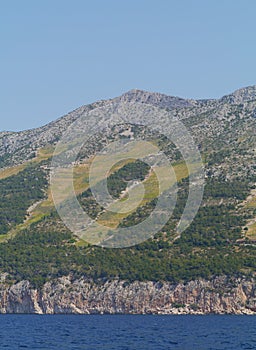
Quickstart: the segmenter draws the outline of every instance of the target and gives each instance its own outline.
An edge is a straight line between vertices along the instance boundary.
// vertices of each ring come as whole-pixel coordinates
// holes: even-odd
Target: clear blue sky
[[[137,88],[190,98],[208,98],[219,97],[241,87],[256,84],[256,28],[255,24],[256,0],[89,0],[1,0],[0,5],[0,80],[0,107],[1,123],[0,130],[20,130],[43,125],[82,105],[101,99],[115,97],[132,88]]]

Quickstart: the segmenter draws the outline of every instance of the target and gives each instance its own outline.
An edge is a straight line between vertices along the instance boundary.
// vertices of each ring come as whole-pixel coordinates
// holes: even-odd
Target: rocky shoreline
[[[65,277],[46,283],[39,289],[33,288],[28,281],[22,281],[10,286],[2,275],[0,287],[0,314],[14,314],[24,313],[39,314],[236,314],[240,315],[244,314],[251,315],[256,314],[256,284],[254,278],[228,278],[224,276],[217,277],[212,280],[208,281],[202,279],[185,283],[173,284],[166,282],[130,282],[117,280],[92,282],[85,278],[73,280],[71,276]]]

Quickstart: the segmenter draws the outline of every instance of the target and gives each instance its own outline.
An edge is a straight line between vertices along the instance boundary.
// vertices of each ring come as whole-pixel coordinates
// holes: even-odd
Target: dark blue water
[[[127,350],[159,350],[174,349],[181,350],[226,349],[230,350],[245,349],[256,349],[256,317],[252,316],[118,316],[66,315],[42,316],[32,315],[0,315],[0,349],[43,349],[47,350],[58,349],[114,350],[118,349]]]

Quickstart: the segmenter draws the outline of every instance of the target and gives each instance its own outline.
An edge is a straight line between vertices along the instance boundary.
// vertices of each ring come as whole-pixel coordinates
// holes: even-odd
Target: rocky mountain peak
[[[160,93],[144,91],[144,90],[133,89],[129,91],[120,96],[118,99],[123,102],[132,102],[147,103],[162,108],[168,108],[169,110],[187,107],[191,107],[195,105],[197,102],[193,100],[180,98],[175,96],[170,96]]]
[[[256,100],[256,85],[252,85],[254,86],[250,86],[242,88],[237,90],[231,94],[223,96],[220,100],[221,102],[233,104],[240,104],[242,103],[251,101]]]

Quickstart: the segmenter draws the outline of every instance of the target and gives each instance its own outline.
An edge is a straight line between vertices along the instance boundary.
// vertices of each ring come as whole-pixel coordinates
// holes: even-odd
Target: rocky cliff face
[[[202,314],[214,313],[219,314],[256,314],[256,285],[254,279],[232,279],[222,276],[210,281],[203,280],[191,281],[186,284],[172,284],[165,282],[137,282],[130,283],[118,280],[95,283],[85,279],[73,280],[69,277],[63,277],[55,281],[48,282],[40,289],[34,289],[27,280],[10,286],[2,279],[0,290],[0,313],[26,313],[49,314],[64,313],[87,314],[119,313],[134,314]]]

